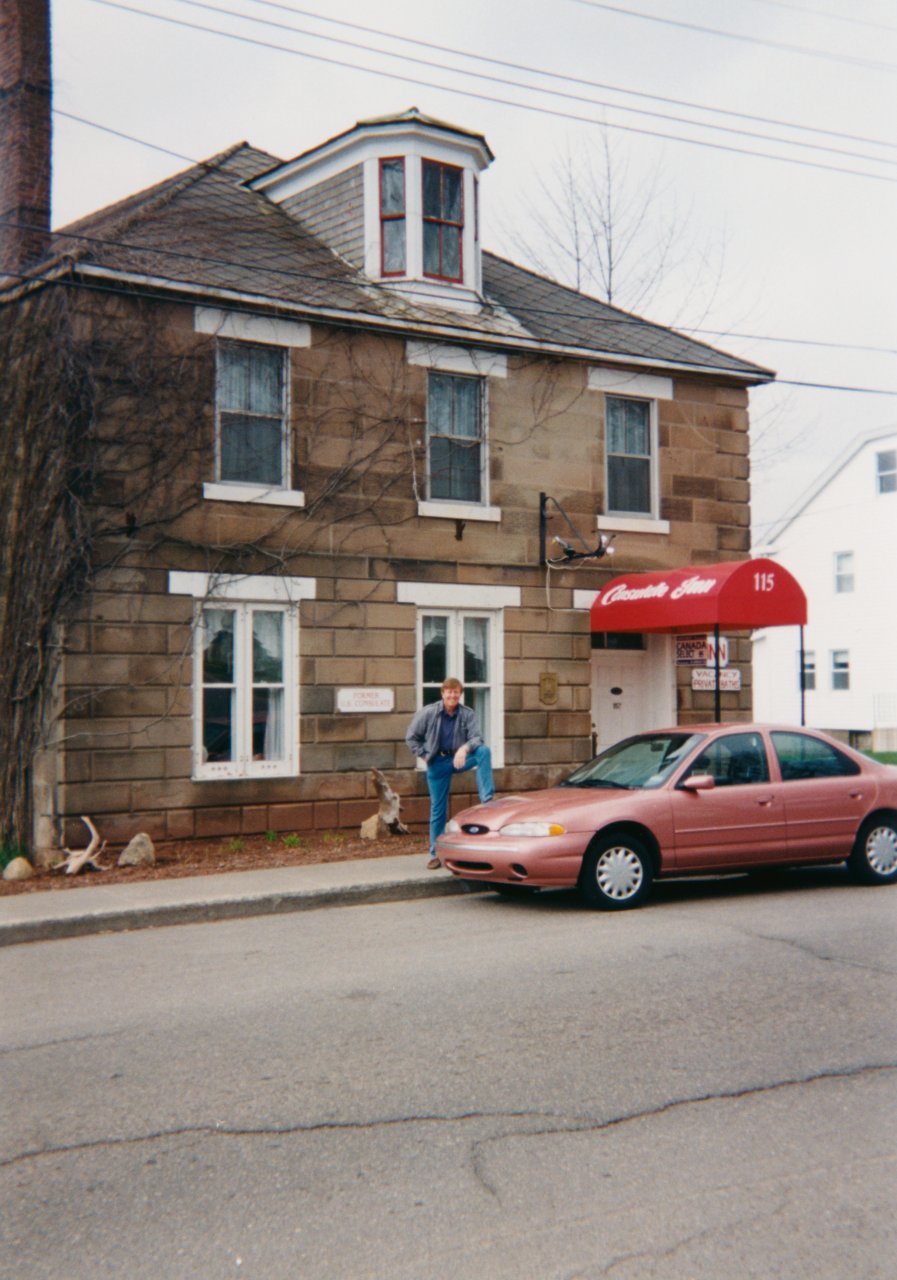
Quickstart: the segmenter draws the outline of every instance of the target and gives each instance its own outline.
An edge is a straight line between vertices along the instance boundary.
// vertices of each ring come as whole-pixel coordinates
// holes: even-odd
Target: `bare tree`
[[[680,323],[686,314],[692,324],[701,322],[712,303],[720,282],[724,252],[722,243],[700,242],[691,228],[691,214],[680,211],[672,184],[659,163],[646,178],[634,173],[628,158],[622,157],[605,128],[595,146],[574,152],[570,147],[532,184],[536,194],[524,208],[525,226],[509,233],[517,251],[543,274],[630,311],[641,313],[650,308],[663,307],[666,323]]]
[[[321,344],[318,369],[303,380],[296,431],[308,505],[302,515],[270,507],[245,525],[246,535],[223,540],[201,497],[213,455],[214,338],[173,327],[166,308],[152,300],[90,295],[71,286],[45,286],[0,307],[0,655],[0,850],[25,852],[31,844],[32,765],[47,740],[65,741],[66,724],[87,715],[98,688],[55,695],[54,683],[67,640],[67,624],[85,616],[92,591],[103,588],[113,570],[198,562],[211,574],[292,573],[303,554],[375,545],[389,523],[408,519],[408,505],[390,501],[396,488],[410,489],[410,475],[420,460],[409,456],[407,391],[398,362],[375,350],[362,369],[350,337],[336,333]]]

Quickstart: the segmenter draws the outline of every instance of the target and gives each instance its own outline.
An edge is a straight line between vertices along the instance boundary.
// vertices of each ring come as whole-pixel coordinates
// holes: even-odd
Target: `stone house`
[[[675,665],[668,638],[590,635],[589,602],[612,575],[740,559],[749,553],[748,391],[771,372],[562,286],[482,249],[478,228],[492,155],[482,135],[411,111],[363,122],[288,162],[242,143],[154,187],[50,234],[47,155],[37,196],[4,192],[2,309],[23,309],[62,294],[78,360],[93,363],[90,430],[106,452],[91,502],[104,509],[102,556],[63,615],[48,737],[35,765],[32,791],[38,845],[74,838],[79,814],[90,814],[112,844],[144,829],[156,839],[353,827],[372,812],[371,768],[383,770],[402,797],[405,820],[423,825],[428,809],[424,782],[402,740],[411,715],[449,673],[461,677],[491,744],[501,791],[541,787],[586,757],[601,738],[602,690],[628,684],[633,725],[709,719],[713,696],[693,691]],[[724,695],[725,718],[750,718],[749,643],[734,639],[743,691]],[[4,148],[47,146],[19,123],[4,130]],[[474,783],[457,783],[458,802]]]

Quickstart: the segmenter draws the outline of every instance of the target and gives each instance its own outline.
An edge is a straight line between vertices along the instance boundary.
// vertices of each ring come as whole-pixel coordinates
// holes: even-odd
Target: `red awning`
[[[768,558],[665,571],[627,574],[614,578],[600,591],[591,608],[591,632],[644,632],[677,633],[702,632],[717,626],[731,630],[748,630],[760,627],[807,623],[807,599],[798,582],[782,565]]]

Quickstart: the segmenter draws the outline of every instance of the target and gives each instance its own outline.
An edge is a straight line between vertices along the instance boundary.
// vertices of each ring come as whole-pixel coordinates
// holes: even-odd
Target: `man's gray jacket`
[[[428,762],[439,750],[441,718],[445,715],[442,699],[427,705],[415,714],[409,726],[405,740],[412,753]],[[453,718],[454,735],[452,741],[452,750],[455,751],[466,742],[473,749],[484,743],[475,712],[460,702]]]

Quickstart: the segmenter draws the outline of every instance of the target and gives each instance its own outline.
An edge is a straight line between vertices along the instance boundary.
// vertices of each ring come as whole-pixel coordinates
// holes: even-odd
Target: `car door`
[[[832,744],[805,732],[775,730],[770,734],[782,781],[789,854],[796,859],[813,860],[822,857],[846,857],[850,852],[858,827],[874,801],[874,781],[863,775],[860,765]]]
[[[783,861],[786,857],[786,824],[781,784],[771,782],[766,743],[761,733],[754,731],[719,735],[706,744],[675,785],[671,793],[675,844],[674,866],[678,870],[720,869],[756,863]],[[708,789],[690,789],[689,779],[710,776],[714,784]]]

